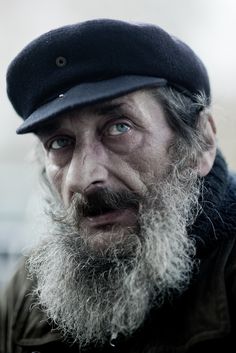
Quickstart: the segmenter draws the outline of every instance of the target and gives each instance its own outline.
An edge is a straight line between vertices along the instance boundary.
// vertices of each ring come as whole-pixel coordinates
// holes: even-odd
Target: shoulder
[[[30,279],[26,270],[25,261],[22,260],[17,271],[12,278],[0,299],[0,353],[11,353],[15,351],[15,347],[22,338],[27,338],[30,332],[30,336],[37,326],[39,326],[38,322],[42,322],[41,326],[46,325],[46,321],[45,314],[34,306],[33,292],[34,286],[34,280]]]
[[[17,315],[16,308],[20,307],[21,303],[25,301],[27,297],[31,292],[34,286],[33,282],[29,277],[26,269],[25,262],[22,258],[17,270],[8,284],[6,288],[3,293],[1,300],[1,306],[2,308],[4,303],[5,304],[4,308],[7,309],[11,309],[11,312],[14,308],[14,314]]]

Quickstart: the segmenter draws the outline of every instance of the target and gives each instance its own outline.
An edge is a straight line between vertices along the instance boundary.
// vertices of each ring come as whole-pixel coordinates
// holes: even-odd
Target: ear
[[[203,126],[205,138],[209,145],[208,151],[204,151],[199,159],[198,166],[198,175],[202,177],[206,176],[210,171],[212,168],[215,159],[216,153],[216,128],[215,123],[213,118],[210,114],[205,122],[204,120],[204,126]]]

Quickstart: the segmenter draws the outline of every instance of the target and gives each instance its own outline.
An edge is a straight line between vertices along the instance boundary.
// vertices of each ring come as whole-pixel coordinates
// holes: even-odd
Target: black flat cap
[[[210,88],[207,72],[202,62],[186,44],[167,33],[158,26],[147,24],[128,23],[123,21],[104,19],[97,19],[59,28],[42,35],[33,41],[21,51],[9,66],[7,74],[7,89],[9,98],[16,111],[24,120],[23,124],[18,128],[17,133],[21,134],[36,131],[42,124],[71,109],[93,104],[110,99],[115,98],[145,87],[170,85],[176,88],[193,99],[199,92],[203,92],[210,99]]]

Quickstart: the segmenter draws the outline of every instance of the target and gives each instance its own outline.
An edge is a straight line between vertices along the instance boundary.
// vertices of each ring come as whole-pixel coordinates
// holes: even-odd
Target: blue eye
[[[124,123],[119,123],[115,124],[109,127],[108,132],[109,135],[119,135],[127,132],[130,131],[130,126]]]
[[[53,140],[50,144],[50,149],[54,150],[58,150],[66,147],[72,144],[72,141],[70,139],[66,138],[61,137],[63,138],[58,138]]]

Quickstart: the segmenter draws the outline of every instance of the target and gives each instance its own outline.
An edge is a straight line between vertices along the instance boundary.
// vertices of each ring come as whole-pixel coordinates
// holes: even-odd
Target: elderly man
[[[48,230],[27,257],[10,284],[1,302],[1,353],[32,352],[196,352],[207,350],[218,352],[233,352],[236,348],[236,270],[235,249],[236,181],[228,171],[223,157],[216,147],[216,129],[209,109],[211,98],[208,76],[204,65],[189,47],[157,26],[102,19],[90,21],[57,29],[43,35],[28,45],[11,63],[7,74],[8,95],[16,111],[24,120],[17,134],[35,133],[39,141],[38,155],[46,188],[45,199]]]

